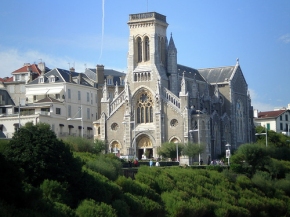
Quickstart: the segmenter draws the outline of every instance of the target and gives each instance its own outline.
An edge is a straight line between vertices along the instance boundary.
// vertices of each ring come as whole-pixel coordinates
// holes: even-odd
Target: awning
[[[87,130],[92,130],[92,127],[87,127]]]
[[[72,125],[68,125],[68,128],[74,128],[74,126]]]
[[[58,88],[56,89],[49,89],[47,94],[58,94],[62,92],[64,90],[62,88]]]
[[[0,124],[0,131],[3,131],[3,124]]]
[[[78,126],[78,129],[82,129],[82,126]]]
[[[60,127],[63,127],[65,125],[63,124],[59,124]]]
[[[50,89],[38,89],[36,88],[32,90],[27,90],[26,93],[26,95],[46,95],[49,90]]]

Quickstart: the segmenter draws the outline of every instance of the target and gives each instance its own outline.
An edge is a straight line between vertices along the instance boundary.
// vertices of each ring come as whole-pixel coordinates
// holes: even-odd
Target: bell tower
[[[146,12],[148,13],[133,14],[129,15],[129,19],[128,24],[130,33],[129,40],[128,63],[127,61],[128,69],[128,74],[127,78],[129,83],[136,81],[145,81],[149,76],[151,81],[155,81],[160,80],[162,85],[168,86],[168,79],[166,71],[167,63],[167,42],[166,31],[168,25],[166,21],[166,16],[160,14],[155,12]],[[145,74],[140,72],[146,72]]]

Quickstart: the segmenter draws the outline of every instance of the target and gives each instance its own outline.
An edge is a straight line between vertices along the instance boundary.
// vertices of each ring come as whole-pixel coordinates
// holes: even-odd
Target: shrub
[[[44,199],[47,199],[53,202],[55,202],[69,204],[70,198],[69,198],[67,190],[66,191],[67,186],[64,184],[57,181],[51,180],[44,180],[44,181],[40,186],[41,191],[42,189],[42,194]]]
[[[87,168],[89,168],[94,171],[99,173],[105,176],[109,179],[114,181],[115,180],[119,177],[118,176],[122,174],[122,164],[120,160],[115,157],[113,159],[108,156],[108,157],[105,155],[99,155],[95,160],[87,162],[86,164]]]
[[[102,203],[97,203],[93,200],[92,199],[88,199],[88,200],[81,201],[83,202],[77,207],[76,212],[76,214],[80,217],[94,217],[98,216],[107,217],[117,217],[116,211],[109,205],[106,204],[101,202]]]

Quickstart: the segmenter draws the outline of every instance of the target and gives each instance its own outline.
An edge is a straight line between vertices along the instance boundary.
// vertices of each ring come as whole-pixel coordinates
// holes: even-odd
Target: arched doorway
[[[137,146],[138,150],[137,151],[137,155],[138,159],[145,159],[152,158],[153,156],[153,147],[152,142],[148,135],[142,135],[138,137],[137,142]]]
[[[120,153],[121,147],[120,143],[117,141],[113,141],[110,146],[110,152],[115,154],[116,156],[120,157]]]

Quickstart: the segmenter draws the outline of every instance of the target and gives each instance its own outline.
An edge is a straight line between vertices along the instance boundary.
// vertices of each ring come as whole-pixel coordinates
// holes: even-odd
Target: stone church
[[[177,50],[172,35],[167,39],[167,27],[166,16],[153,12],[129,14],[129,48],[127,60],[127,73],[123,90],[119,91],[118,85],[116,84],[113,98],[108,96],[108,88],[105,81],[103,88],[103,96],[101,100],[101,110],[100,119],[94,122],[95,132],[95,138],[107,141],[109,152],[113,152],[120,156],[135,156],[140,159],[145,153],[151,157],[158,158],[158,149],[165,142],[183,143],[192,142],[206,145],[205,151],[200,155],[205,162],[218,158],[226,149],[225,145],[230,144],[232,150],[237,149],[239,145],[252,142],[253,138],[253,113],[247,83],[244,77],[238,59],[235,65],[231,66],[214,68],[199,69],[177,64]],[[185,155],[180,157],[186,159]]]

